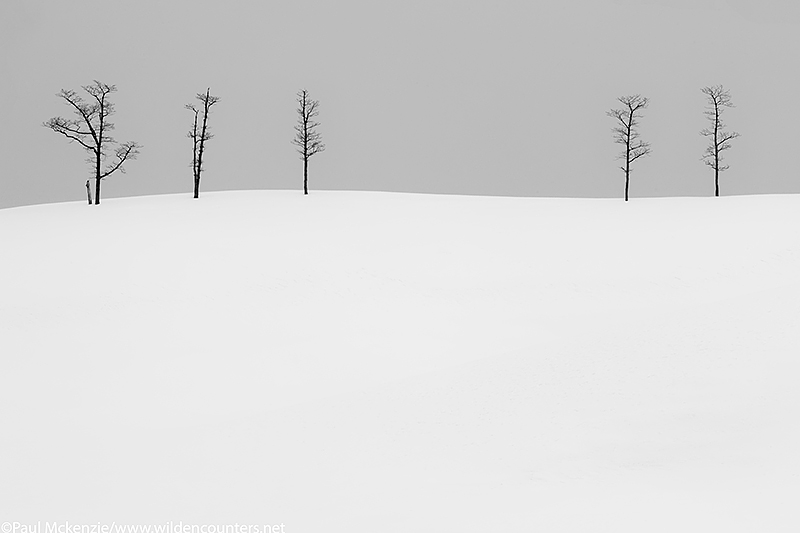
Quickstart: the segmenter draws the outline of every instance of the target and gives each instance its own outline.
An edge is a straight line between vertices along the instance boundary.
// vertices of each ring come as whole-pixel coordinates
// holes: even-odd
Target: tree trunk
[[[625,191],[624,198],[627,203],[628,200],[629,180],[629,170],[626,170],[625,181]]]
[[[100,180],[101,170],[101,161],[100,154],[98,149],[96,160],[96,172],[95,197],[94,201],[95,205],[100,205],[100,186],[101,178]]]
[[[193,143],[193,159],[192,164],[194,187],[194,198],[198,198],[199,188],[199,182],[197,162],[198,156],[198,133],[197,129],[198,111],[194,110],[195,116],[191,136]]]
[[[630,141],[628,141],[626,148],[626,158],[625,181],[625,191],[624,198],[627,203],[628,199],[629,184],[630,164]],[[630,136],[630,133],[627,134]]]
[[[208,88],[204,102],[204,111],[203,120],[199,143],[199,150],[197,160],[195,183],[194,199],[199,197],[199,185],[202,169],[202,161],[204,150],[204,141],[206,140],[207,124],[209,110],[210,88]]]
[[[90,184],[90,180],[88,180],[86,181],[86,185],[88,204],[91,205],[92,205],[92,198]]]
[[[199,149],[197,163],[197,167],[195,173],[195,181],[194,198],[199,198],[199,186],[202,167],[202,160],[204,147],[204,143],[202,137],[201,138],[199,144]]]
[[[307,179],[308,175],[308,157],[304,157],[304,195],[308,195]]]
[[[720,117],[719,104],[715,99],[714,103],[715,109],[714,143],[714,149],[715,163],[714,167],[715,173],[715,197],[719,197],[719,152],[720,154],[718,137],[720,122],[719,115]]]
[[[626,138],[626,157],[625,180],[625,201],[628,202],[629,178],[630,171],[631,153],[631,133],[632,125],[634,118],[633,113],[633,109],[631,108],[629,117],[628,118]]]

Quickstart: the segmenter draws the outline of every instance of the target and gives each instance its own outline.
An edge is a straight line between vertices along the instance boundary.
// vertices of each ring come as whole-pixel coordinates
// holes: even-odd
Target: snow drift
[[[800,488],[800,393],[796,383],[800,366],[800,195],[632,200],[499,198],[348,192],[246,191],[104,200],[99,207],[70,203],[0,210],[0,370],[0,520],[139,523],[278,524],[294,532],[546,532],[798,531]]]

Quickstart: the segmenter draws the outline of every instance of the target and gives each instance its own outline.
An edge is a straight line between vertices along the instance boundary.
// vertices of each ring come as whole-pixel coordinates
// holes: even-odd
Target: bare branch
[[[95,142],[99,140],[95,129],[94,120],[99,112],[99,107],[94,105],[86,104],[80,96],[79,96],[73,91],[62,90],[58,95],[60,97],[73,107],[76,113],[83,121],[86,125]]]
[[[138,151],[142,146],[134,142],[127,142],[120,145],[115,152],[116,161],[112,167],[101,174],[99,179],[103,179],[119,169],[121,173],[125,173],[125,169],[121,168],[123,163],[127,160],[136,158],[140,152]]]
[[[95,150],[95,147],[87,143],[82,136],[89,136],[91,132],[86,132],[80,131],[73,121],[70,121],[61,117],[55,117],[43,123],[44,126],[56,132],[64,135],[72,141],[76,141],[84,148],[91,151]]]

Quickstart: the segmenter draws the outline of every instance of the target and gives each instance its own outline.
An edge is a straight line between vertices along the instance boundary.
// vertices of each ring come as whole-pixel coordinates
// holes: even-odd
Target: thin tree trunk
[[[629,185],[630,163],[630,141],[628,141],[626,148],[626,158],[625,181],[625,201],[628,202],[629,192]],[[630,127],[628,135],[630,138]]]
[[[625,186],[625,201],[628,202],[629,180],[630,169],[631,155],[631,132],[633,120],[633,109],[629,107],[630,109],[630,114],[628,118],[626,141],[626,164],[625,175],[626,179]]]
[[[91,193],[90,180],[86,180],[86,185],[88,204],[92,206],[92,197]]]
[[[99,119],[99,125],[96,142],[96,184],[95,205],[100,205],[100,193],[101,171],[101,162],[104,127],[104,111],[105,93],[104,92],[100,100]]]
[[[96,155],[96,169],[95,200],[95,205],[100,205],[100,186],[101,178],[100,180],[101,170],[101,160],[99,150]]]
[[[715,98],[714,104],[715,110],[714,144],[714,148],[715,164],[714,168],[715,172],[715,197],[719,197],[719,152],[718,135],[720,120],[719,115],[720,115],[718,103]]]
[[[624,198],[626,202],[628,201],[629,181],[629,170],[626,170],[625,187],[625,193]]]
[[[308,157],[304,157],[304,194],[308,196],[307,176],[308,178]]]
[[[202,127],[200,135],[199,148],[196,173],[195,184],[194,198],[199,198],[199,185],[202,168],[202,161],[204,149],[204,141],[206,140],[207,122],[209,110],[210,88],[207,91],[206,97],[204,101],[204,113]]]
[[[198,155],[196,172],[195,177],[195,181],[194,198],[199,198],[199,186],[201,174],[202,166],[202,161],[204,146],[203,138],[201,136]]]
[[[194,187],[194,198],[198,198],[199,190],[198,159],[198,135],[197,126],[198,114],[196,109],[195,114],[192,133],[193,147],[193,159],[192,163]]]

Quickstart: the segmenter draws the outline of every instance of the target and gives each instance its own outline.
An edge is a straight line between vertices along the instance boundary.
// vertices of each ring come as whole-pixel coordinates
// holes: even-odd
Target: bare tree
[[[90,154],[87,160],[92,166],[95,183],[95,205],[100,204],[100,181],[118,170],[124,174],[123,164],[130,159],[135,159],[139,153],[140,145],[131,141],[120,144],[114,151],[113,159],[109,163],[105,164],[109,157],[108,150],[118,142],[109,133],[115,125],[107,120],[114,112],[114,104],[109,100],[109,95],[117,90],[116,86],[94,81],[92,85],[82,86],[83,90],[90,95],[90,99],[86,101],[74,91],[62,89],[57,95],[71,107],[77,118],[71,119],[56,117],[46,121],[43,125],[79,144]]]
[[[197,93],[196,97],[202,104],[202,108],[199,108],[193,104],[188,104],[184,107],[194,112],[194,117],[193,126],[187,136],[193,140],[193,159],[192,163],[194,182],[194,198],[199,198],[199,187],[201,175],[203,168],[202,164],[205,146],[205,142],[209,140],[213,137],[208,128],[208,117],[211,107],[219,101],[219,97],[210,95],[210,87],[205,94],[201,93]],[[201,111],[203,115],[202,124],[198,130],[198,125],[199,115]]]
[[[194,184],[195,198],[198,198],[199,194],[199,176],[197,162],[199,140],[198,123],[199,109],[193,104],[186,104],[185,108],[191,110],[194,115],[193,126],[187,135],[193,142],[193,157],[191,165],[193,173],[193,180]]]
[[[625,107],[621,109],[613,109],[606,114],[615,119],[617,124],[613,129],[615,143],[621,144],[626,147],[617,159],[625,159],[625,165],[621,169],[625,174],[625,182],[624,199],[628,202],[629,181],[632,163],[639,158],[651,153],[650,144],[641,140],[637,128],[640,115],[636,114],[647,107],[650,102],[647,98],[637,94],[637,95],[619,97],[618,99]]]
[[[292,143],[298,147],[297,151],[300,155],[304,163],[304,194],[308,195],[308,162],[309,158],[317,153],[324,151],[325,147],[321,140],[321,134],[315,130],[320,124],[313,119],[319,115],[319,101],[310,99],[307,90],[302,90],[297,93],[298,110],[298,123],[295,127],[296,135]]]
[[[700,135],[710,138],[710,144],[706,149],[702,158],[705,164],[709,166],[714,170],[715,178],[715,196],[719,197],[719,173],[730,167],[722,164],[722,152],[731,147],[730,141],[740,136],[738,132],[729,132],[724,130],[725,126],[722,121],[721,116],[724,108],[733,106],[729,91],[724,89],[722,85],[704,87],[700,90],[707,96],[708,105],[704,114],[712,124],[712,127],[701,130]]]

